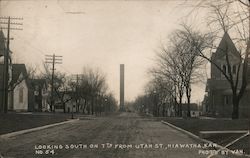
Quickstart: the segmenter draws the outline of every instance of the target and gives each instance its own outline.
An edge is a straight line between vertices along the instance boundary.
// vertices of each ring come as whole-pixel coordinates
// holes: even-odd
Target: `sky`
[[[160,45],[160,43],[166,39],[171,32],[180,27],[180,23],[185,21],[191,23],[201,19],[205,12],[194,13],[191,5],[198,4],[198,0],[190,1],[177,0],[153,1],[147,0],[119,1],[103,1],[55,0],[19,0],[4,1],[0,1],[0,16],[22,17],[23,26],[18,26],[24,30],[12,30],[10,34],[14,39],[10,42],[10,47],[13,53],[14,61],[18,63],[24,63],[30,66],[36,67],[38,72],[42,71],[42,63],[44,62],[46,54],[54,54],[63,56],[63,64],[56,65],[56,71],[61,71],[70,74],[79,74],[83,71],[83,67],[92,67],[101,69],[106,76],[109,88],[115,95],[118,100],[119,96],[119,64],[125,64],[125,100],[131,101],[144,92],[144,87],[149,79],[148,69],[154,65],[154,61],[156,50]],[[194,85],[192,100],[193,102],[202,101],[204,94],[204,83]]]

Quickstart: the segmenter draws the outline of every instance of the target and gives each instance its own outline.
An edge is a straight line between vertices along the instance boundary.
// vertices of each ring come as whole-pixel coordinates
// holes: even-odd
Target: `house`
[[[28,80],[27,76],[28,76],[25,65],[23,64],[14,64],[10,65],[9,81],[9,85],[8,104],[8,110],[13,111],[28,111],[29,108],[28,103],[28,89],[29,91],[28,84]],[[2,64],[0,64],[0,73],[3,74],[4,65]],[[3,85],[1,80],[1,88],[2,90]],[[3,107],[2,102],[1,103],[1,107]],[[3,93],[4,92],[2,92],[1,97]],[[1,79],[2,81],[2,76]]]
[[[190,103],[190,111],[191,117],[198,117],[202,114],[202,110],[199,108],[198,104],[194,103]],[[182,105],[182,116],[187,117],[188,109],[188,105],[189,104],[185,103],[183,104]]]
[[[78,111],[77,110],[76,104],[76,100],[73,99],[75,94],[75,92],[70,90],[65,90],[67,91],[63,90],[65,91],[61,91],[56,94],[55,101],[55,111],[58,112],[65,112],[69,113],[73,111],[74,112]],[[78,104],[82,104],[82,100],[81,99],[78,103]]]
[[[12,64],[12,56],[11,58],[12,53],[10,50],[9,57],[9,79],[8,84],[9,82],[8,90],[9,88],[8,99],[8,110],[15,111],[32,111],[34,110],[33,105],[34,107],[34,96],[32,95],[33,91],[30,86],[30,82],[29,81],[27,72],[26,67],[24,64]],[[3,111],[4,83],[4,53],[6,50],[6,44],[4,34],[2,30],[0,30],[0,111]]]
[[[30,79],[30,89],[31,93],[29,95],[29,103],[31,108],[33,108],[29,110],[32,111],[40,111],[38,112],[45,111],[49,111],[48,98],[49,98],[48,85],[46,80],[44,79]]]
[[[206,91],[205,99],[203,103],[205,107],[203,108],[205,113],[211,116],[224,117],[231,117],[232,113],[233,104],[232,103],[232,91],[229,83],[226,79],[222,72],[213,64],[211,64],[211,78],[207,80]],[[229,35],[225,33],[218,46],[216,52],[211,55],[211,61],[217,65],[226,73],[231,72],[234,78],[236,78],[238,66],[242,68],[241,57]],[[250,101],[250,89],[249,84],[245,93],[240,102],[239,109],[239,117],[248,117],[250,109],[249,105]],[[241,73],[242,69],[239,69],[239,84],[242,78]],[[228,60],[231,66],[228,66],[226,57],[226,53],[228,53]],[[240,87],[241,85],[237,86]]]

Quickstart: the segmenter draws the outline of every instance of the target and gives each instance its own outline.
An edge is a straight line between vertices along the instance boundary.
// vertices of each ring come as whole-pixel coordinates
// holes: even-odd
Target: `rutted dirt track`
[[[91,119],[81,119],[78,121],[30,133],[7,139],[0,140],[0,152],[4,158],[10,157],[25,158],[41,158],[45,157],[58,158],[130,158],[172,158],[200,158],[208,156],[208,155],[197,154],[199,149],[195,148],[172,148],[168,149],[162,148],[155,148],[155,145],[164,144],[198,144],[200,143],[184,134],[177,131],[165,125],[158,121],[152,119],[140,117],[134,113],[122,113],[119,115],[104,117],[98,117]],[[43,149],[43,154],[35,154],[35,147],[39,147],[39,145],[62,145],[64,149],[55,149],[55,154],[45,154]],[[65,145],[77,145],[81,144],[84,145],[88,145],[88,147],[84,149],[65,149]],[[128,149],[115,148],[114,144],[131,145]],[[148,146],[142,146],[146,149],[142,148],[138,149],[134,146],[140,144],[153,144],[152,149]],[[111,148],[102,148],[101,144],[105,144],[109,143],[113,145]],[[98,148],[90,149],[89,144],[98,144]]]

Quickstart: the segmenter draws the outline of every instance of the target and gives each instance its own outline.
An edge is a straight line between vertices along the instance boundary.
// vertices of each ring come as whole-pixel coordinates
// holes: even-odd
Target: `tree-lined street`
[[[29,0],[8,2],[0,0],[0,158],[24,158],[28,157],[41,158],[47,157],[58,158],[98,157],[111,158],[149,158],[153,157],[186,158],[237,157],[234,152],[250,157],[250,122],[250,19],[250,0],[230,0],[214,1],[208,0],[144,1],[103,1],[97,2],[87,1],[35,1]]]

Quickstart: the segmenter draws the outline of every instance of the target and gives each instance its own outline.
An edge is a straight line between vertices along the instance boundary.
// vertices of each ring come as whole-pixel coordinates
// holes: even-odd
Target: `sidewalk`
[[[249,146],[249,141],[247,144],[246,141],[249,140],[249,132],[248,130],[244,130],[245,133],[236,135],[230,133],[228,133],[232,135],[229,135],[223,132],[227,132],[225,129],[221,131],[215,131],[220,134],[216,135],[209,135],[211,136],[207,139],[200,138],[198,134],[197,136],[197,131],[193,130],[194,129],[193,127],[191,131],[190,123],[194,123],[193,121],[189,122],[185,121],[185,126],[182,124],[178,121],[180,123],[175,122],[172,119],[172,122],[168,122],[168,120],[164,121],[162,120],[161,122],[181,132],[186,134],[191,137],[197,140],[208,143],[216,143],[218,146],[218,151],[225,150],[229,151],[231,153],[235,152],[235,150],[243,150],[244,152],[244,154],[238,153],[233,154],[233,156],[238,157],[250,157],[249,153],[249,149],[246,147]],[[223,143],[222,144],[221,140],[225,139],[226,141]],[[214,156],[216,155],[211,154],[209,157],[209,158]],[[206,122],[202,125],[206,125],[207,122]],[[211,128],[209,131],[213,132]],[[196,125],[199,126],[199,123],[198,125],[196,121]],[[216,127],[217,126],[213,127],[216,128]]]
[[[4,139],[20,135],[36,131],[52,127],[68,123],[74,122],[80,120],[78,119],[73,119],[71,120],[70,120],[58,123],[51,124],[39,127],[29,129],[23,130],[18,131],[5,134],[0,135],[0,140],[1,138]]]
[[[0,115],[0,135],[28,129],[35,128],[51,124],[53,124],[66,121],[66,120],[72,118],[70,117],[72,116],[63,114],[43,113],[7,113],[9,114],[4,114]]]

